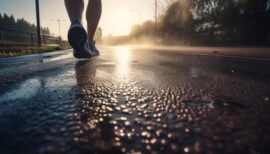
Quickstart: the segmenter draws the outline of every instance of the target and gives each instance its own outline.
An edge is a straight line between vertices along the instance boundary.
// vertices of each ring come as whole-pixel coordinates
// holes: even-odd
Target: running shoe
[[[76,21],[71,24],[68,34],[68,40],[70,45],[71,45],[73,49],[73,53],[74,57],[79,59],[84,58],[90,58],[95,55],[91,52],[91,51],[89,46],[87,42],[87,34],[83,26],[79,21]]]
[[[94,41],[92,46],[89,42],[89,47],[94,57],[95,56],[99,56],[100,54],[99,50],[97,49],[95,43],[96,45],[96,41]]]

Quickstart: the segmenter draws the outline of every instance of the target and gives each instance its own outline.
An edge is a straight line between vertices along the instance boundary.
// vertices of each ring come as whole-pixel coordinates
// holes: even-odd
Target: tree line
[[[23,18],[19,19],[16,20],[13,15],[8,16],[8,15],[4,13],[3,16],[0,12],[0,26],[2,27],[11,28],[19,30],[28,32],[32,32],[35,33],[37,29],[36,25],[34,24],[32,24],[27,21]],[[41,33],[44,34],[50,34],[50,31],[48,27],[44,28],[45,27],[41,27]]]
[[[162,38],[164,43],[170,44],[171,43],[180,43],[186,45],[270,45],[270,0],[173,0],[159,17],[157,25],[152,21],[148,21],[140,25],[134,25],[129,35],[133,38],[139,38],[143,36],[150,36]]]

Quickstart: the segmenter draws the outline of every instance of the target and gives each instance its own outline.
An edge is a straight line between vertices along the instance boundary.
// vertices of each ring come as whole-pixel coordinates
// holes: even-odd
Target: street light
[[[155,0],[155,33],[157,33],[157,0]]]
[[[66,21],[66,19],[51,19],[51,21],[57,21],[58,23],[58,24],[59,38],[61,35],[61,31],[60,26],[61,28],[60,23],[62,21]]]
[[[138,23],[140,26],[141,21],[140,17],[141,19],[140,14],[140,12],[135,10],[131,10],[131,12],[136,12],[138,16]]]

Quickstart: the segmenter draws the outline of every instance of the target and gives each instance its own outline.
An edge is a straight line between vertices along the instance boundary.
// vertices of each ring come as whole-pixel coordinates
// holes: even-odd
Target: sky
[[[103,35],[105,36],[110,34],[114,36],[124,35],[128,35],[133,24],[141,23],[145,21],[154,19],[154,0],[102,0],[103,6],[103,10],[101,18],[99,25],[103,31]],[[70,22],[65,9],[64,0],[39,0],[40,6],[40,18],[42,27],[49,27],[52,33],[58,35],[59,33],[57,20],[56,22],[55,19],[61,19],[61,28],[60,33],[63,39],[67,39],[67,32],[70,25]],[[0,0],[0,12],[1,14],[5,13],[9,15],[13,14],[16,19],[23,18],[32,23],[36,24],[35,5],[35,0]],[[84,25],[86,28],[86,22],[84,17]],[[85,0],[86,5],[88,0]]]

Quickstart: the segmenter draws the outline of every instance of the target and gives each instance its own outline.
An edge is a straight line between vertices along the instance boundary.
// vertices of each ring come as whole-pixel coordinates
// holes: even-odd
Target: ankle
[[[79,25],[83,24],[78,20],[76,20],[71,23],[72,25],[77,24],[81,24]]]
[[[88,40],[88,43],[92,46],[94,46],[95,45],[95,41],[93,40]]]

